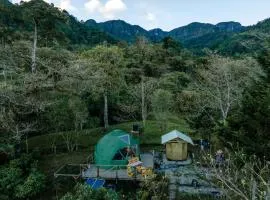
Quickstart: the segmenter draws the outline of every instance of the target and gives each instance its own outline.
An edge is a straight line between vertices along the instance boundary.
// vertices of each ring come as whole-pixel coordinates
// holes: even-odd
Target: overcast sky
[[[45,0],[46,2],[53,3],[58,7],[65,9],[80,20],[94,19],[99,22],[115,19],[121,19],[126,21],[129,23],[139,25],[148,30],[159,27],[167,31],[177,27],[186,25],[192,22],[198,22],[211,23],[215,24],[219,22],[230,21],[237,21],[244,25],[251,25],[266,18],[270,17],[270,0]],[[22,1],[20,0],[12,0],[13,4]]]

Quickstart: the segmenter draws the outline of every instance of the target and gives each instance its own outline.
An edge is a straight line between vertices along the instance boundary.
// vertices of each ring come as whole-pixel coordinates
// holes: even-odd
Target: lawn
[[[109,130],[105,132],[103,128],[98,128],[80,131],[79,134],[79,150],[72,152],[67,152],[66,147],[62,135],[67,133],[74,134],[76,133],[74,132],[54,133],[37,136],[28,139],[29,150],[38,149],[42,153],[41,158],[39,161],[39,166],[44,172],[52,177],[53,173],[60,167],[66,164],[76,164],[87,163],[89,160],[89,156],[93,153],[95,145],[101,137],[109,131],[115,129],[121,129],[126,131],[130,131],[134,122],[128,122],[110,126]],[[140,140],[141,142],[141,150],[144,151],[152,149],[161,149],[161,136],[164,134],[159,127],[157,121],[147,121],[147,122]],[[170,131],[176,129],[183,132],[188,134],[194,138],[194,135],[192,131],[184,120],[179,120],[177,123],[173,122],[168,123],[168,127],[165,133]],[[51,145],[55,140],[56,150],[56,154],[54,154]]]
[[[75,134],[74,130],[73,132],[55,133],[47,134],[33,137],[28,139],[28,144],[30,150],[37,148],[43,153],[51,153],[53,152],[52,148],[53,140],[58,152],[65,152],[66,146],[63,139],[63,134]],[[123,123],[115,125],[110,126],[109,130],[105,132],[103,128],[98,128],[80,131],[78,135],[79,135],[78,142],[80,150],[88,151],[92,151],[94,146],[103,135],[107,132],[114,129],[121,129],[127,131],[131,131],[134,122],[126,122],[128,123]],[[142,146],[160,145],[161,140],[161,136],[164,134],[159,127],[158,123],[155,121],[147,121],[147,122],[140,140]],[[168,123],[168,127],[166,132],[176,129],[185,133],[189,135],[194,138],[194,135],[192,131],[184,120],[179,120],[177,123],[173,122]]]

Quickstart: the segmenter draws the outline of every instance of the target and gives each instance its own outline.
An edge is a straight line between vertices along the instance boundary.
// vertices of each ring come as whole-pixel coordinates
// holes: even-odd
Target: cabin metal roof
[[[168,143],[170,141],[176,139],[180,139],[192,145],[194,145],[194,144],[191,138],[185,134],[176,130],[174,130],[162,136],[161,141],[162,144]]]

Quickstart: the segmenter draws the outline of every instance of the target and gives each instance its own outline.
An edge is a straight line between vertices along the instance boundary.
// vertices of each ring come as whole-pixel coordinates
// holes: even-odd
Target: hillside
[[[167,32],[159,28],[153,29],[148,31],[137,25],[132,25],[122,20],[114,20],[98,23],[94,20],[90,19],[85,22],[78,21],[74,16],[70,15],[67,11],[56,8],[53,4],[49,4],[41,0],[33,0],[29,2],[23,2],[19,4],[13,4],[6,0],[0,0],[0,39],[2,44],[11,43],[15,40],[31,40],[33,35],[34,23],[34,18],[36,22],[38,30],[38,46],[65,46],[66,48],[73,49],[79,46],[94,46],[105,41],[109,43],[116,43],[121,40],[130,43],[135,42],[136,38],[140,36],[144,36],[153,42],[159,42],[164,38],[169,36],[183,44],[183,46],[196,53],[201,54],[202,49],[207,48],[217,51],[223,54],[231,55],[248,54],[253,54],[268,47],[269,34],[270,28],[270,19],[264,20],[255,25],[247,27],[242,26],[240,23],[231,21],[229,22],[222,22],[215,25],[207,23],[194,22],[185,26],[179,27]]]
[[[135,42],[136,38],[140,36],[144,36],[153,42],[159,42],[164,38],[169,36],[183,44],[183,46],[195,52],[200,54],[202,49],[207,48],[221,52],[221,53],[230,55],[255,52],[266,47],[270,28],[269,19],[264,20],[253,26],[245,27],[237,22],[222,22],[215,25],[207,23],[194,22],[185,26],[179,27],[167,32],[159,28],[148,31],[137,25],[132,25],[122,20],[114,20],[98,23],[92,19],[82,23],[73,16],[64,10],[63,11],[41,0],[35,0],[28,2],[23,2],[18,5],[11,4],[8,0],[0,0],[0,37],[2,43],[10,43],[15,40],[31,40],[34,26],[33,19],[36,19],[38,30],[38,44],[41,46],[55,46],[60,45],[72,49],[79,45],[88,46],[93,46],[102,42],[115,43],[121,40],[130,43]]]
[[[136,38],[136,37],[141,36],[149,37],[149,33],[146,30],[139,26],[135,25],[128,24],[128,23],[122,20],[113,20],[100,23],[98,23],[93,20],[89,20],[84,23],[89,27],[96,28],[98,28],[102,30],[107,33],[108,33],[112,36],[117,39],[122,40],[129,42],[134,42]]]
[[[96,28],[91,28],[81,23],[74,17],[64,10],[62,11],[54,6],[53,4],[49,4],[41,0],[33,0],[29,2],[23,2],[18,5],[17,4],[13,5],[8,0],[0,0],[0,36],[2,43],[9,43],[15,40],[25,39],[27,40],[31,39],[33,33],[34,21],[36,22],[38,30],[38,43],[42,46],[51,46],[60,45],[65,46],[80,45],[88,45],[92,46],[105,41],[112,43],[116,42],[116,40],[104,32]]]
[[[229,55],[250,54],[256,54],[263,50],[267,49],[269,47],[270,35],[270,19],[266,19],[254,25],[247,27],[245,31],[238,34],[235,34],[223,41],[219,43],[217,48],[221,53]]]
[[[95,20],[91,19],[84,23],[89,27],[97,27],[117,38],[123,40],[128,41],[132,41],[138,36],[144,36],[151,40],[160,40],[165,37],[169,36],[179,41],[184,41],[200,37],[206,35],[210,33],[233,33],[242,31],[244,28],[240,23],[236,22],[222,22],[215,25],[211,24],[195,22],[181,27],[176,28],[168,32],[164,31],[159,28],[153,29],[148,31],[137,25],[132,25],[122,20],[114,20],[98,23]]]
[[[109,34],[111,36],[119,40],[123,40],[130,43],[135,41],[138,36],[143,36],[154,42],[159,42],[164,38],[169,36],[183,44],[183,46],[195,52],[200,54],[202,49],[207,48],[218,51],[223,54],[231,55],[240,54],[248,54],[260,51],[268,46],[269,33],[270,29],[270,19],[266,19],[253,26],[244,27],[240,23],[231,21],[229,22],[222,22],[215,25],[207,23],[194,22],[185,26],[179,27],[167,32],[159,28],[153,29],[148,31],[139,26],[130,24],[122,20],[114,20],[98,23],[94,20],[86,20],[85,25],[92,28],[98,28]]]
[[[255,25],[246,27],[237,22],[232,21],[215,24],[194,22],[167,32],[157,28],[149,30],[122,20],[113,20],[100,23],[94,20],[80,21],[76,17],[101,19],[108,17],[120,17],[144,23],[157,22],[165,27],[169,22],[174,24],[192,18],[187,13],[198,19],[207,21],[224,19],[223,11],[227,18],[237,17],[231,8],[237,8],[234,1],[220,4],[219,8],[212,2],[208,4],[204,3],[194,9],[194,2],[188,0],[185,8],[183,1],[165,2],[151,0],[153,13],[147,13],[141,1],[113,0],[78,1],[72,0],[25,0],[13,5],[14,0],[0,0],[0,192],[0,200],[59,200],[182,199],[230,199],[235,200],[270,199],[269,187],[270,165],[270,19],[263,20]],[[154,12],[154,7],[159,4],[163,14],[169,14],[170,18]],[[252,8],[258,12],[254,19],[262,15],[262,10],[254,3]],[[250,20],[250,13],[239,12],[243,19]],[[97,180],[104,183],[103,188],[96,190]],[[247,10],[246,1],[241,4],[241,10]],[[70,10],[76,16],[72,15],[62,8]]]

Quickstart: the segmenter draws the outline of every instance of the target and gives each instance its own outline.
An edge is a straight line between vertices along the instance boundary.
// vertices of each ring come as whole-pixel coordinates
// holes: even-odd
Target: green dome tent
[[[103,166],[103,168],[107,168],[111,166],[107,165],[114,165],[120,166],[121,165],[126,165],[128,162],[128,157],[133,155],[134,156],[138,156],[139,154],[139,140],[133,137],[133,136],[126,132],[118,129],[117,129],[110,132],[100,139],[95,147],[95,150],[94,157],[96,165],[100,165],[102,167],[102,165],[106,165],[108,166]]]

